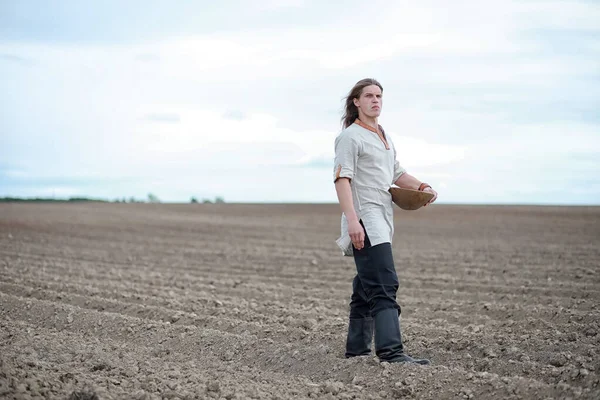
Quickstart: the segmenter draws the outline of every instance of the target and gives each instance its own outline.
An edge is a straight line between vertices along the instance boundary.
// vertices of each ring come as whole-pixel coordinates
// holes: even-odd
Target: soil
[[[410,355],[432,359],[431,366],[380,363],[374,356],[343,358],[351,283],[355,270],[353,258],[342,256],[334,241],[339,236],[339,205],[143,204],[15,204],[0,204],[0,399],[390,399],[599,399],[600,391],[600,207],[480,206],[434,205],[415,211],[396,210],[394,256],[400,283],[398,297],[405,345]]]

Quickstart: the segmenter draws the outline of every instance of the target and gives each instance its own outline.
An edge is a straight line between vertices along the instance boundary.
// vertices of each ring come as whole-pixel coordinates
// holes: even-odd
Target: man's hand
[[[436,200],[438,195],[437,192],[430,187],[425,187],[427,188],[423,189],[424,192],[428,192],[433,193],[434,197],[427,203],[423,206],[427,206],[427,205],[432,203]]]
[[[348,222],[348,232],[354,246],[357,250],[361,250],[364,246],[364,242],[365,236],[363,228],[358,220],[353,220]]]

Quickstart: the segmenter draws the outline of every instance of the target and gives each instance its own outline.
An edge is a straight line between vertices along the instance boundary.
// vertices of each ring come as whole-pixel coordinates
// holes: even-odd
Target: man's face
[[[378,117],[381,113],[382,105],[382,92],[378,85],[371,85],[364,88],[359,98],[353,100],[359,111],[360,114],[361,110],[363,114],[368,117],[374,118]]]

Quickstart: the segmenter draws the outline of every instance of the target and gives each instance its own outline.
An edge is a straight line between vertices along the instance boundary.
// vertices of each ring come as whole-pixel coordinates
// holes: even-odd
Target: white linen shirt
[[[396,159],[396,151],[390,137],[385,135],[380,125],[381,136],[371,127],[359,120],[343,130],[335,139],[334,182],[341,178],[349,178],[354,206],[357,215],[364,225],[372,246],[387,242],[391,243],[394,231],[393,218],[393,203],[389,189],[396,180],[406,171]],[[346,217],[342,212],[341,225],[341,236],[336,241],[345,256],[353,256],[352,244],[348,231],[348,223]]]

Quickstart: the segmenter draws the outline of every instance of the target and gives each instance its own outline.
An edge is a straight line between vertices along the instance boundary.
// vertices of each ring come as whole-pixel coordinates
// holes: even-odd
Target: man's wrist
[[[359,220],[357,216],[356,215],[350,216],[346,215],[346,220],[349,222],[358,222]]]

